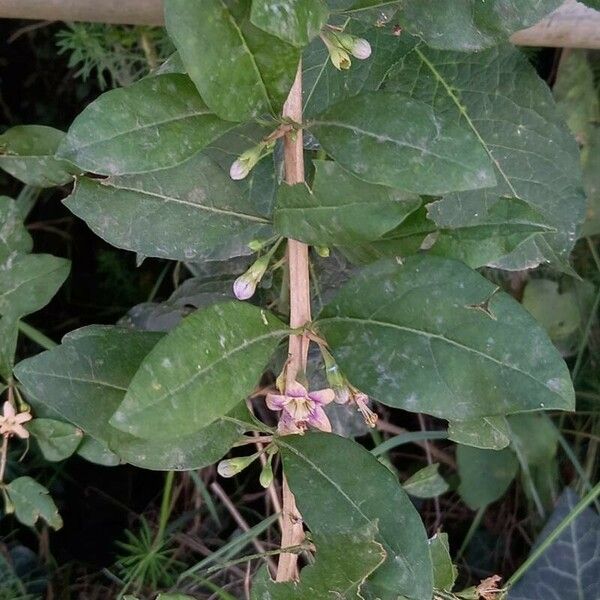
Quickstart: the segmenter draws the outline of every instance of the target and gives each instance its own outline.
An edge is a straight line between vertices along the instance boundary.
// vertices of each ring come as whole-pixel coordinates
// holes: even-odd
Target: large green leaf
[[[265,113],[278,114],[286,98],[295,76],[300,56],[299,49],[255,27],[250,21],[250,0],[204,0],[200,3],[196,0],[165,0],[165,17],[167,29],[178,50],[184,65],[203,98],[213,111],[222,118],[233,121],[244,121]]]
[[[79,451],[85,457],[96,462],[115,464],[107,449],[117,454],[122,460],[143,468],[167,470],[195,469],[213,463],[225,454],[241,433],[234,423],[218,420],[204,429],[200,428],[187,435],[179,435],[167,440],[142,440],[117,430],[109,424],[109,420],[124,398],[128,386],[143,359],[161,338],[162,334],[137,331],[113,326],[89,326],[70,333],[58,347],[23,361],[16,366],[15,373],[23,385],[36,413],[47,417],[62,419],[74,424],[91,437],[85,439]]]
[[[274,218],[274,227],[282,235],[311,244],[335,245],[374,240],[398,225],[411,213],[418,209],[421,203],[420,198],[388,187],[372,185],[360,180],[343,169],[334,161],[314,161],[315,173],[312,191],[304,184],[292,186],[284,185],[280,188]]]
[[[154,171],[179,164],[225,133],[233,125],[220,119],[208,108],[187,76],[177,73],[160,75],[143,79],[127,87],[106,92],[91,104],[75,119],[57,152],[57,156],[70,160],[83,170],[105,175],[117,175]]]
[[[557,232],[540,234],[524,242],[508,256],[496,262],[498,266],[513,269],[527,268],[549,260],[559,264],[567,259],[584,216],[585,202],[582,192],[578,148],[557,110],[548,88],[522,54],[512,47],[503,46],[478,53],[467,53],[436,51],[407,39],[404,56],[390,76],[385,88],[405,93],[436,108],[436,113],[448,120],[463,124],[471,130],[493,163],[496,171],[497,186],[490,189],[453,194],[446,200],[454,204],[454,226],[472,223],[474,213],[482,212],[499,197],[517,198],[536,208]]]
[[[524,202],[515,198],[486,198],[484,202],[474,197],[458,199],[449,196],[427,205],[428,217],[439,226],[438,234],[431,250],[432,254],[459,259],[474,268],[491,264],[509,254],[523,243],[540,233],[556,230],[549,225],[541,213]]]
[[[496,182],[491,161],[474,134],[467,126],[443,116],[424,103],[413,100],[402,94],[382,92],[364,93],[331,106],[312,121],[310,128],[326,151],[343,166],[365,181],[399,188],[412,193],[435,194],[493,186]]]
[[[509,592],[508,600],[544,600],[552,598],[558,600],[593,600],[597,598],[600,587],[600,518],[594,508],[588,507],[570,521],[569,525],[524,574],[522,578]],[[565,488],[552,514],[535,543],[536,550],[547,538],[573,511],[581,498],[570,488]]]
[[[382,544],[387,554],[386,561],[375,572],[365,585],[365,596],[390,600],[402,595],[417,600],[430,600],[432,595],[432,568],[425,530],[418,514],[392,473],[369,452],[352,440],[329,434],[312,433],[302,436],[287,436],[276,441],[282,453],[285,473],[304,520],[315,534],[347,534],[376,521],[379,533],[376,539]]]
[[[226,414],[249,395],[257,384],[264,369],[279,342],[288,332],[287,327],[270,313],[252,305],[240,302],[228,302],[202,309],[186,318],[159,343],[144,360],[128,388],[127,394],[111,420],[111,424],[121,430],[142,438],[167,440],[196,431],[209,425]]]
[[[562,0],[497,0],[491,1],[471,0],[446,0],[441,3],[437,0],[400,0],[401,11],[395,16],[397,20],[412,33],[421,37],[432,47],[465,51],[480,50],[505,40],[513,33],[536,23],[562,4]]]
[[[203,152],[199,153],[180,165],[152,173],[116,176],[101,180],[88,178],[79,179],[72,194],[64,202],[71,211],[86,221],[93,231],[113,245],[137,252],[143,255],[180,260],[224,259],[249,253],[248,244],[252,239],[269,236],[270,230],[269,220],[248,202],[248,182],[234,182],[223,168]]]
[[[323,0],[291,0],[287,2],[281,2],[277,0],[252,0],[251,21],[255,26],[295,46],[302,47],[308,44],[312,39],[318,35],[321,29],[327,22],[329,12]]]
[[[49,524],[53,529],[57,530],[61,528],[63,523],[56,506],[47,489],[30,477],[24,476],[13,480],[4,488],[13,504],[15,515],[19,521],[28,526],[33,526],[40,517]]]
[[[20,317],[39,310],[49,302],[64,282],[69,273],[70,264],[68,260],[45,254],[31,254],[29,255],[19,255],[0,270],[0,315],[13,318]]]
[[[408,257],[402,265],[394,260],[383,260],[363,270],[361,274],[345,285],[319,317],[317,326],[328,342],[341,369],[353,384],[382,403],[416,412],[424,412],[451,420],[469,420],[477,417],[537,410],[543,407],[570,410],[574,408],[574,392],[567,367],[545,333],[521,305],[477,273],[458,261],[428,256]]]
[[[372,522],[349,533],[321,534],[315,533],[312,540],[317,548],[315,563],[304,568],[301,572],[299,582],[276,583],[269,578],[267,570],[263,569],[253,582],[252,593],[252,600],[315,600],[321,598],[335,598],[339,600],[355,600],[361,597],[360,590],[364,582],[384,561],[386,554],[381,544],[377,542],[377,524]]]
[[[519,463],[514,453],[508,448],[501,450],[488,450],[459,445],[456,453],[458,472],[461,481],[458,489],[459,493],[468,506],[474,510],[484,507],[500,498],[505,492],[518,472]]]
[[[65,160],[58,159],[54,157],[56,150],[65,136],[64,132],[50,127],[35,125],[25,125],[13,127],[0,136],[0,168],[6,171],[24,183],[38,187],[52,187],[68,183],[79,170],[72,164]]]
[[[5,196],[0,196],[0,266],[4,264],[10,257],[18,253],[28,253],[32,248],[33,242],[31,237],[24,226],[23,219],[16,202],[10,198]]]

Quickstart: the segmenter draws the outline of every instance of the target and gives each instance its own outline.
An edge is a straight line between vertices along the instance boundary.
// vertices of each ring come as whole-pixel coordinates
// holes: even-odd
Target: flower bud
[[[268,488],[271,484],[273,480],[273,472],[270,457],[269,457],[262,470],[260,474],[259,481],[263,488]]]
[[[269,255],[265,255],[257,260],[248,270],[234,281],[233,287],[234,295],[240,300],[246,300],[250,298],[254,295],[257,285],[264,275],[269,263],[270,257]]]
[[[217,471],[223,478],[230,478],[237,474],[246,468],[258,457],[258,453],[245,457],[238,457],[221,461],[217,467]]]
[[[250,172],[264,155],[265,149],[268,145],[262,142],[243,153],[233,162],[230,168],[230,177],[234,180],[241,180],[247,177]]]
[[[350,68],[351,62],[348,52],[338,43],[332,31],[325,31],[321,34],[321,38],[327,47],[332,64],[339,70],[346,70]]]
[[[360,38],[355,38],[354,44],[351,53],[356,59],[363,60],[369,58],[372,52],[370,43],[366,39]]]
[[[342,386],[338,387],[333,387],[335,395],[334,400],[337,404],[345,404],[349,402],[350,398],[350,392],[348,386]]]
[[[328,258],[330,255],[330,251],[329,247],[325,246],[314,246],[315,250],[320,257],[324,258]]]

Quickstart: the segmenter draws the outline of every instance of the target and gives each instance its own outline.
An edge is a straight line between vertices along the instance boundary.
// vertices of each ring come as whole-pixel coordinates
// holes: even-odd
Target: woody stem
[[[308,245],[289,238],[287,251],[289,278],[290,308],[290,327],[296,329],[311,321]],[[301,544],[304,538],[302,520],[297,508],[294,496],[290,490],[284,473],[282,485],[282,533],[281,548],[289,548]],[[301,129],[289,131],[284,138],[285,181],[289,184],[295,184],[304,182],[303,138]],[[286,386],[296,379],[298,373],[305,371],[308,354],[309,339],[306,334],[289,336],[289,360],[286,372]],[[302,72],[300,63],[295,80],[283,109],[283,116],[289,118],[296,123],[302,123]],[[298,579],[297,554],[285,552],[280,555],[276,578],[280,582]]]

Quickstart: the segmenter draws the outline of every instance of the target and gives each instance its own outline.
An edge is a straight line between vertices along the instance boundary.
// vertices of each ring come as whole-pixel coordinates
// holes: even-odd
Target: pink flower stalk
[[[328,388],[310,392],[301,384],[296,381],[286,388],[285,394],[267,394],[266,399],[267,406],[272,410],[281,412],[280,420],[278,426],[278,431],[283,434],[294,433],[303,433],[309,426],[331,433],[331,424],[325,412],[323,407],[334,400],[335,394],[333,390]]]
[[[3,414],[0,418],[0,435],[9,436],[13,434],[21,438],[25,439],[29,437],[29,432],[21,425],[24,423],[30,421],[32,417],[30,413],[26,412],[16,413],[15,409],[10,402],[6,401],[3,406]]]

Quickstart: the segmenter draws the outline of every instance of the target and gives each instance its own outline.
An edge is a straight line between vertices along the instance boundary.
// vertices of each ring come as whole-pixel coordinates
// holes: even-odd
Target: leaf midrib
[[[195,209],[201,210],[217,214],[221,214],[234,217],[245,220],[266,224],[272,223],[269,219],[262,217],[245,213],[237,212],[233,210],[209,206],[187,201],[177,197],[132,187],[121,185],[117,182],[113,182],[110,178],[106,180],[101,180],[98,185],[112,188],[116,190],[121,190],[148,196],[162,200],[166,202],[171,202],[191,207]]]
[[[465,345],[446,336],[393,323],[359,317],[342,317],[338,316],[319,319],[319,323],[333,322],[337,321],[348,322],[358,322],[364,324],[387,328],[395,329],[430,339],[437,339],[462,350],[479,356],[502,367],[516,372],[527,377],[544,388],[545,391],[553,394],[562,400],[566,399],[557,392],[551,389],[531,374],[516,367],[503,362],[474,348]]]
[[[167,392],[153,399],[152,402],[145,404],[136,411],[127,411],[129,418],[151,409],[160,403],[188,387],[201,376],[206,374],[223,361],[257,343],[273,337],[282,337],[290,331],[286,328],[276,330],[253,338],[220,355],[216,360],[201,369],[194,372],[192,376],[177,386],[168,390]]]
[[[508,176],[502,168],[499,162],[493,154],[487,143],[478,130],[466,109],[461,103],[459,99],[448,84],[445,79],[432,63],[421,51],[418,45],[413,48],[421,60],[432,73],[435,78],[442,86],[455,105],[459,112],[465,119],[467,123],[484,149],[486,153],[495,166],[512,193],[517,198],[523,200],[523,198],[518,194]]]

